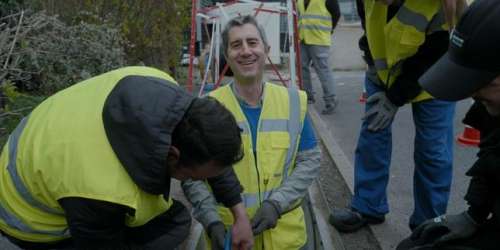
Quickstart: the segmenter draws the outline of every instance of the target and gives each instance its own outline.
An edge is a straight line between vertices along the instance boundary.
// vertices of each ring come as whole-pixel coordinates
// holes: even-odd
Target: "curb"
[[[339,171],[342,178],[348,187],[351,197],[354,193],[354,186],[353,182],[354,178],[354,168],[341,148],[338,143],[334,140],[332,135],[326,124],[320,116],[312,103],[308,107],[308,111],[312,121],[313,125],[316,129],[317,135],[326,149],[326,153],[330,156],[334,165]],[[380,247],[382,248],[381,239],[375,232],[372,226],[368,224],[368,228]],[[336,232],[333,234],[338,240],[342,241],[340,234],[334,227],[328,225],[328,228]],[[317,186],[317,180],[313,186],[319,189],[319,186]],[[325,198],[323,195],[322,200],[328,205]],[[328,214],[324,218],[328,218],[329,214]],[[329,213],[330,209],[328,207],[328,213]],[[322,230],[324,229],[320,228]]]
[[[312,122],[314,126],[318,132],[317,135],[320,139],[324,145],[335,166],[338,168],[342,175],[342,177],[346,183],[352,196],[354,193],[354,186],[352,181],[354,178],[354,169],[352,165],[343,151],[338,144],[333,138],[329,129],[316,110],[313,105],[309,105],[308,110],[311,117]]]

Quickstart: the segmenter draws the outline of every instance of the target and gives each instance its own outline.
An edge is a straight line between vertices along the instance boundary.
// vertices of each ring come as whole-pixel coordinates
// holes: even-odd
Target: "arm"
[[[431,67],[448,49],[448,45],[449,35],[447,31],[438,31],[427,36],[425,41],[419,48],[416,54],[406,59],[402,64],[401,73],[392,85],[387,91],[387,96],[392,103],[399,107],[404,105],[407,102],[411,100],[420,94],[421,88],[418,82],[419,77]]]
[[[365,14],[363,0],[356,0],[356,6],[359,18],[360,18],[361,24],[364,32],[362,36],[360,38],[358,42],[358,45],[361,51],[363,51],[363,58],[365,61],[365,63],[371,66],[373,65],[373,61],[370,50],[369,51],[368,41],[366,36],[365,23]]]
[[[217,203],[215,199],[204,182],[200,181],[187,180],[182,182],[182,187],[185,195],[192,205],[193,207],[193,217],[203,225],[205,229],[208,229],[211,224],[222,221],[217,211],[216,205]]]
[[[325,4],[327,9],[330,13],[332,22],[332,33],[333,31],[337,25],[341,15],[339,5],[337,0],[327,0]]]
[[[309,187],[318,176],[321,158],[321,153],[318,146],[308,150],[298,152],[296,158],[296,166],[292,173],[282,185],[272,193],[268,199],[276,202],[280,209],[281,213],[286,212],[296,207],[300,201],[305,195]]]
[[[158,223],[154,219],[142,226],[132,229],[137,233],[133,234],[128,233],[129,228],[125,225],[126,213],[133,213],[133,209],[125,206],[108,202],[75,197],[69,197],[58,200],[64,210],[71,234],[76,249],[105,249],[110,250],[127,249],[131,250],[136,249],[143,249],[151,245],[162,244],[170,244],[173,242],[162,242],[165,238],[159,237],[159,235],[149,234],[136,234],[140,232],[146,231],[153,232],[159,231],[154,225]],[[142,244],[134,243],[135,242],[143,242]]]
[[[234,223],[232,227],[232,243],[234,249],[249,249],[253,244],[253,238],[249,220],[244,206],[241,200],[241,194],[242,188],[234,173],[231,169],[220,176],[210,179],[211,186],[213,191],[219,193],[219,198],[231,211],[234,219]],[[191,180],[182,182],[182,187],[188,199],[193,205],[193,216],[202,224],[212,238],[217,236],[212,233],[217,233],[222,230],[211,230],[215,228],[221,228],[222,221],[217,211],[216,205],[216,201],[204,182],[200,181],[194,181]],[[228,197],[224,197],[224,189],[230,190]],[[238,191],[236,196],[234,191]]]
[[[303,128],[301,134],[298,150],[295,162],[295,167],[290,175],[285,182],[270,195],[269,200],[275,201],[278,206],[281,213],[288,211],[296,207],[300,201],[305,195],[313,180],[318,177],[321,158],[321,153],[317,145],[317,141],[312,126],[309,115],[306,115]]]
[[[232,207],[237,204],[242,202],[241,195],[243,189],[232,167],[228,168],[219,176],[207,179],[207,181],[211,187],[214,195],[217,201],[218,202],[224,204],[225,207]]]

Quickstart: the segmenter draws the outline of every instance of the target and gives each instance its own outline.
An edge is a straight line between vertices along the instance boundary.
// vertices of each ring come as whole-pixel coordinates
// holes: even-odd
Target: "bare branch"
[[[22,11],[21,12],[20,19],[17,27],[16,30],[13,41],[11,47],[4,64],[3,69],[5,69],[7,68],[10,55],[12,52],[14,48],[17,38],[17,36],[19,32],[20,27],[21,27],[24,14],[24,10]]]

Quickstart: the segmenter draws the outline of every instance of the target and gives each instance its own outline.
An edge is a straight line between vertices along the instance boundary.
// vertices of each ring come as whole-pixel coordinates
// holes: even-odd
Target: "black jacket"
[[[481,134],[480,149],[478,155],[478,159],[470,169],[465,173],[469,176],[472,177],[465,198],[469,205],[468,212],[475,221],[479,223],[483,223],[487,220],[488,216],[492,215],[490,223],[497,226],[495,227],[500,230],[500,135],[500,117],[494,117],[490,116],[482,103],[476,102],[467,113],[463,122],[479,130]]]
[[[401,106],[414,98],[420,94],[421,88],[418,82],[419,77],[425,72],[447,51],[448,47],[449,35],[447,31],[437,31],[426,36],[425,42],[420,46],[416,54],[404,60],[401,67],[401,73],[397,78],[390,88],[386,90],[387,97],[397,106]],[[364,52],[364,56],[365,61],[369,66],[373,66],[373,62],[365,32],[365,34],[359,39],[359,47]],[[388,9],[387,21],[391,20],[398,11],[404,1],[400,1],[399,4],[391,4]],[[363,28],[365,30],[365,14],[362,0],[356,0],[358,14],[360,17]]]
[[[127,76],[119,81],[106,99],[102,113],[105,131],[109,141],[117,157],[135,183],[146,192],[157,195],[163,195],[165,199],[169,199],[170,187],[170,177],[167,171],[166,157],[171,143],[171,134],[184,115],[192,102],[193,97],[179,87],[158,78],[139,76]],[[60,246],[72,245],[78,249],[144,249],[143,245],[160,237],[164,237],[166,241],[172,243],[183,239],[188,234],[191,219],[189,213],[184,206],[175,201],[170,210],[139,227],[129,228],[125,225],[126,214],[133,215],[135,211],[129,207],[108,202],[77,197],[71,197],[58,200],[64,210],[71,234],[71,239],[51,246],[46,244],[24,242],[10,238],[22,247],[43,249],[48,248],[56,248]],[[218,201],[229,207],[241,202],[240,194],[242,189],[238,179],[232,169],[221,176],[210,180],[215,195]],[[162,248],[169,248],[164,243]]]

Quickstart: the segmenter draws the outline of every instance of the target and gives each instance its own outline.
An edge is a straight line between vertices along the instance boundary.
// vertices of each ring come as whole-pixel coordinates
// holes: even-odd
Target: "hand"
[[[280,217],[280,209],[278,205],[275,201],[269,200],[265,200],[254,216],[251,221],[252,225],[253,235],[257,235],[268,229],[276,227],[277,221]]]
[[[450,31],[455,27],[457,21],[461,16],[467,6],[467,4],[465,0],[441,0],[445,17],[445,19],[448,25],[449,25]]]
[[[214,250],[224,249],[225,229],[225,227],[223,223],[219,221],[212,223],[208,226],[207,231],[208,234],[211,240],[211,248]]]
[[[432,235],[438,232],[444,232],[444,234],[438,237],[435,241],[436,245],[437,244],[457,239],[467,238],[473,235],[477,230],[478,226],[476,222],[469,216],[467,212],[463,212],[463,213],[455,215],[443,215],[426,221],[415,229],[411,236],[411,240],[415,241],[419,239],[428,239]]]
[[[398,107],[389,100],[384,92],[380,91],[370,96],[367,100],[367,104],[374,104],[366,113],[363,119],[370,119],[368,125],[368,130],[373,131],[377,131],[386,128],[392,121],[397,111]]]
[[[232,249],[243,250],[248,250],[253,247],[254,241],[251,227],[250,222],[243,204],[240,203],[230,208],[233,214],[234,219],[234,223],[231,230],[232,240]]]

